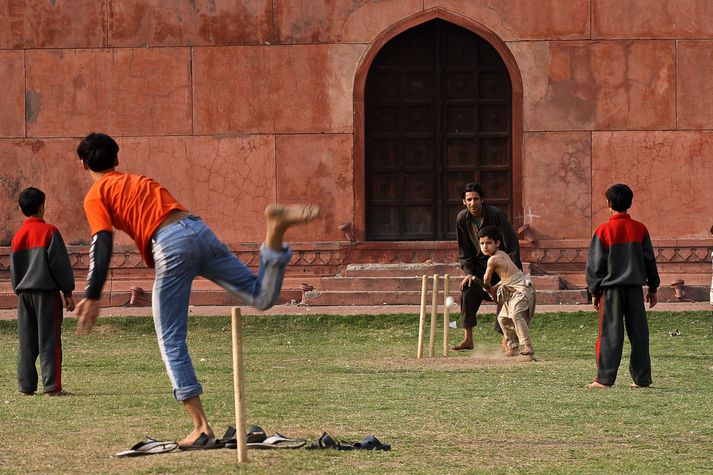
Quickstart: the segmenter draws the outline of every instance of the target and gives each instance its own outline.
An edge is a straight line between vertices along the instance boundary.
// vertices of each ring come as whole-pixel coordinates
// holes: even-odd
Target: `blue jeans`
[[[159,230],[152,238],[152,252],[157,266],[152,298],[154,324],[162,357],[172,384],[174,396],[177,400],[184,400],[200,395],[203,389],[196,377],[186,342],[189,299],[193,280],[198,276],[204,277],[223,287],[242,302],[261,310],[270,308],[279,296],[286,265],[290,261],[291,251],[285,245],[281,253],[262,245],[260,267],[257,276],[230,251],[198,217],[188,216]]]

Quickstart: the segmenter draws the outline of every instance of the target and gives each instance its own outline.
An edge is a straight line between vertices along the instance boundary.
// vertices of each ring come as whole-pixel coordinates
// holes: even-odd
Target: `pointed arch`
[[[392,39],[411,28],[435,19],[441,19],[469,30],[489,43],[498,52],[506,67],[511,81],[512,105],[511,141],[512,195],[513,225],[517,228],[522,222],[522,168],[523,114],[523,86],[521,74],[514,57],[505,43],[491,30],[477,21],[442,8],[436,7],[401,20],[379,34],[365,52],[356,71],[353,96],[354,100],[354,133],[353,156],[355,196],[354,210],[355,238],[362,242],[365,238],[366,204],[365,187],[365,90],[367,77],[373,62],[380,50]]]

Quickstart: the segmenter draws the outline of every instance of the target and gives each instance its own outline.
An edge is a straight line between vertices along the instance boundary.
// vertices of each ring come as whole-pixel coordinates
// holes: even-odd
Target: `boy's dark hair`
[[[491,238],[494,242],[502,242],[500,231],[498,227],[491,225],[489,225],[482,228],[478,233],[478,237],[481,238],[487,237]]]
[[[19,194],[18,202],[22,212],[25,216],[29,217],[39,212],[40,207],[45,204],[45,193],[38,189],[33,187],[28,187]]]
[[[625,184],[619,183],[614,185],[613,185],[605,192],[605,196],[609,202],[611,208],[618,212],[623,212],[627,210],[631,207],[633,198],[633,191]]]
[[[79,159],[86,163],[89,169],[96,172],[104,171],[114,167],[117,159],[119,148],[118,144],[108,135],[101,133],[89,133],[79,144],[77,148],[77,152]]]
[[[485,195],[480,184],[474,183],[469,183],[464,186],[462,193],[462,199],[465,199],[465,196],[467,192],[477,192],[482,200],[485,196]]]

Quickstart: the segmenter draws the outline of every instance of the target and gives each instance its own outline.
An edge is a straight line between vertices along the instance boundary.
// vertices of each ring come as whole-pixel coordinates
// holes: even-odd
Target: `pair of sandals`
[[[187,445],[180,445],[174,441],[160,441],[151,437],[147,437],[133,446],[128,450],[117,453],[113,456],[117,458],[132,457],[161,454],[171,452],[177,449],[182,451],[203,450],[219,449],[225,447],[225,443],[222,440],[208,437],[205,433],[201,433],[199,437],[192,443]]]
[[[218,439],[209,437],[203,432],[192,444],[179,446],[175,441],[161,441],[148,437],[137,443],[128,450],[117,453],[114,457],[119,458],[161,454],[170,452],[177,449],[183,451],[208,450],[225,448],[232,449],[237,449],[236,431],[234,427],[229,427],[222,438]],[[247,431],[247,447],[258,449],[296,449],[306,445],[306,440],[288,438],[278,433],[269,438],[261,427],[252,424]]]
[[[295,449],[300,448],[306,444],[306,440],[299,438],[288,438],[279,433],[269,437],[261,427],[256,425],[251,425],[248,429],[246,439],[247,448],[258,449]],[[232,449],[237,449],[236,428],[229,426],[222,438],[217,440],[224,445],[225,448]]]
[[[333,449],[342,451],[357,450],[388,451],[392,448],[390,444],[383,444],[373,435],[366,436],[362,441],[351,444],[340,440],[336,440],[326,432],[323,432],[322,436],[308,447],[307,448],[312,450],[329,449]]]

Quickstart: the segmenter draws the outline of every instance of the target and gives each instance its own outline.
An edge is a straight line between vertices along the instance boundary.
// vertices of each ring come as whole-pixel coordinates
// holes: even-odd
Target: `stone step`
[[[385,277],[410,277],[424,275],[431,275],[436,274],[443,275],[447,274],[452,275],[463,275],[463,272],[457,264],[437,263],[410,263],[392,264],[369,263],[365,264],[348,264],[343,275],[346,277],[372,277],[376,276]]]
[[[422,276],[394,277],[324,277],[316,281],[309,282],[315,290],[324,291],[368,291],[420,291],[422,284]],[[559,276],[532,276],[533,284],[537,290],[557,290],[561,288]],[[458,289],[463,275],[449,276],[450,289]],[[428,274],[428,288],[432,289],[432,276]],[[443,279],[439,279],[438,287],[442,289],[444,283]]]
[[[318,306],[378,305],[420,305],[421,300],[420,291],[402,291],[398,292],[386,291],[322,291],[314,290],[305,292],[301,305]],[[586,290],[537,290],[537,302],[543,304],[580,304],[588,302]],[[442,290],[439,290],[438,302],[439,308],[443,307],[444,298]],[[453,297],[456,303],[459,301],[459,291],[451,290],[449,294]],[[432,295],[429,291],[427,298],[427,305],[429,309],[432,302]],[[459,312],[459,306],[455,305],[451,310]]]

